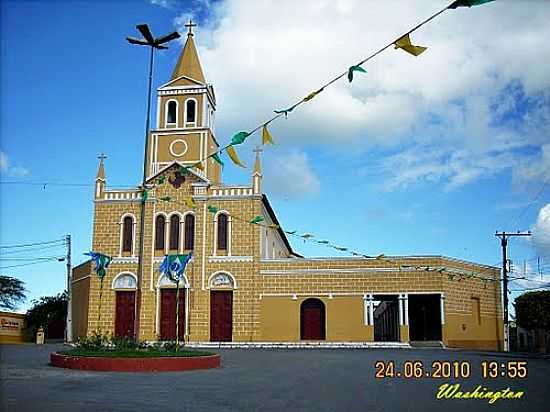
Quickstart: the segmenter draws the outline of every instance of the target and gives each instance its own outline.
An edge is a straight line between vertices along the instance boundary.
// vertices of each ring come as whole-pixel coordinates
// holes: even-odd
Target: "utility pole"
[[[507,252],[508,238],[511,237],[527,236],[531,236],[531,231],[523,232],[518,231],[515,233],[508,233],[504,231],[499,233],[498,231],[494,234],[501,239],[502,255],[503,296],[503,304],[504,326],[504,351],[509,351],[509,325],[508,302],[508,279],[507,256]]]
[[[73,339],[72,322],[72,278],[71,255],[71,235],[67,233],[66,238],[67,253],[66,257],[67,277],[67,290],[68,300],[67,305],[66,328],[66,336],[65,343],[72,343]]]

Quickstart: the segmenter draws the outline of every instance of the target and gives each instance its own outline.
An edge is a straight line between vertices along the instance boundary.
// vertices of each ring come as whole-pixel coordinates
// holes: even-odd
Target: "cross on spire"
[[[98,157],[99,160],[102,161],[108,157],[106,156],[103,152],[99,154]]]
[[[192,28],[197,26],[197,24],[194,24],[192,21],[192,19],[190,19],[188,24],[187,22],[184,26],[188,28],[188,36],[193,36]]]
[[[252,151],[254,152],[258,155],[262,153],[263,151],[260,146],[256,146],[256,148]]]

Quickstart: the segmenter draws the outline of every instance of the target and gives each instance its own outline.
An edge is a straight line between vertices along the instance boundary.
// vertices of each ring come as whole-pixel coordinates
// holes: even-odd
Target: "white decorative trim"
[[[175,157],[181,157],[185,155],[187,153],[188,149],[188,145],[186,141],[182,139],[175,139],[170,143],[169,148],[170,153]],[[176,152],[174,149],[174,145],[178,143],[183,143],[184,147],[184,149],[180,152]]]
[[[220,270],[213,273],[209,276],[207,284],[208,284],[207,289],[214,289],[220,287],[218,286],[212,285],[212,282],[214,278],[218,275],[225,275],[231,279],[232,285],[229,287],[222,287],[220,288],[226,289],[230,289],[234,290],[238,289],[238,286],[235,277],[229,272],[225,270]]]
[[[441,293],[440,298],[440,311],[441,321],[441,325],[445,325],[445,297],[443,293]]]
[[[156,284],[156,288],[159,289],[172,288],[176,289],[176,284],[167,278],[165,274],[162,274],[159,278]],[[188,288],[190,287],[187,276],[183,273],[183,278],[178,282],[180,286],[180,288]]]
[[[111,289],[116,290],[136,290],[137,288],[137,276],[132,272],[127,271],[123,271],[118,274],[113,278],[111,286]],[[118,279],[125,276],[129,276],[133,279],[135,283],[135,287],[118,287],[120,288],[115,287],[115,285]]]
[[[412,349],[410,343],[406,342],[376,342],[372,341],[350,342],[337,342],[315,341],[310,342],[306,341],[294,342],[204,342],[198,341],[196,342],[188,342],[186,346],[192,348],[215,349],[247,349],[251,348],[286,349],[312,349],[316,350],[321,349]]]
[[[198,113],[199,107],[197,99],[193,97],[191,97],[184,100],[184,120],[183,127],[197,127],[198,125]],[[187,118],[187,114],[188,102],[190,102],[193,101],[195,106],[195,117],[193,122],[189,122]]]
[[[208,258],[208,262],[210,263],[223,262],[253,262],[253,257],[251,256],[209,256]]]
[[[404,315],[405,325],[409,326],[409,314],[408,309],[409,311],[409,304],[408,295],[406,292],[404,295]]]
[[[164,125],[166,129],[168,125],[174,125],[178,128],[179,112],[179,104],[178,100],[174,99],[169,99],[165,101],[164,110]],[[172,123],[173,122],[168,122],[169,105],[172,101],[176,103],[176,121]]]
[[[130,217],[132,220],[132,245],[130,253],[132,257],[135,257],[135,249],[136,227],[137,222],[134,214],[127,212],[122,215],[119,224],[119,234],[120,232],[119,241],[119,257],[121,257],[123,252],[122,250],[123,246],[123,237],[124,225],[124,221],[126,217]]]
[[[138,263],[138,257],[133,256],[135,257],[128,256],[128,257],[119,256],[117,257],[113,257],[111,264],[127,264]]]
[[[208,219],[207,210],[207,206],[206,201],[203,205],[203,221],[202,225],[203,229],[202,238],[202,256],[201,279],[201,289],[205,291],[205,279],[206,257],[206,237],[207,217]]]
[[[71,284],[73,284],[92,277],[90,276],[92,275],[88,275],[86,276],[85,276],[75,280],[71,280]]]
[[[217,226],[218,219],[219,214],[225,214],[227,217],[227,247],[226,252],[227,250],[227,256],[231,256],[231,243],[232,219],[230,213],[226,210],[220,210],[215,213],[214,217],[213,226],[213,233],[214,231],[213,238],[214,242],[213,247],[213,251],[212,256],[217,256],[217,251],[218,229],[218,224]]]

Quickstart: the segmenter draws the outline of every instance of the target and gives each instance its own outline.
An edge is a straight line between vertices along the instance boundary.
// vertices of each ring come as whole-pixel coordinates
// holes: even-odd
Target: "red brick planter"
[[[132,358],[94,357],[82,357],[66,355],[58,353],[50,353],[51,366],[58,367],[94,371],[144,372],[156,372],[179,371],[216,368],[220,366],[220,355],[184,357],[154,357]]]

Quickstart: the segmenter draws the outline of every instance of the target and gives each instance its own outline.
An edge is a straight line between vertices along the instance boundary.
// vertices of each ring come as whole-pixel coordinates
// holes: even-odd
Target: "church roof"
[[[295,257],[303,258],[303,256],[293,251],[293,250],[286,236],[285,232],[281,229],[280,224],[271,205],[266,195],[262,193],[262,201],[270,217],[274,224],[278,226],[277,230],[286,247],[287,247],[291,255]]]
[[[171,78],[173,80],[182,76],[185,76],[201,83],[205,84],[206,82],[195,45],[193,38],[193,33],[188,33],[187,40],[181,53]]]

